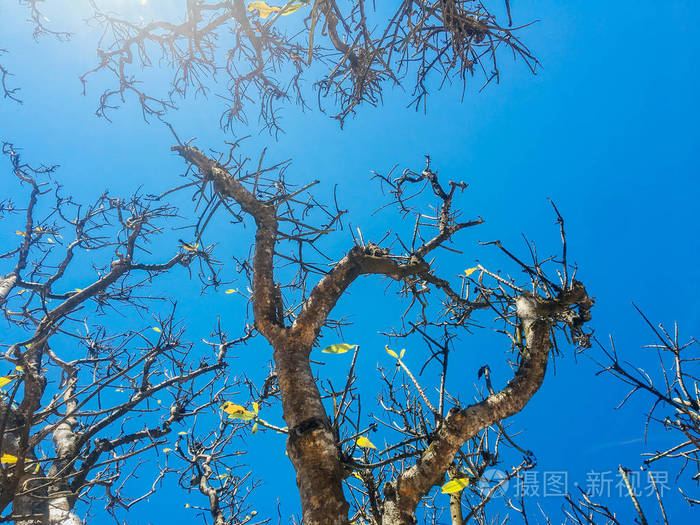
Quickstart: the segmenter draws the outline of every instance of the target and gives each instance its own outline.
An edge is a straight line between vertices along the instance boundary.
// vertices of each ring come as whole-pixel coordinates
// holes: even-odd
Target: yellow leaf
[[[358,479],[363,480],[362,476],[357,472],[353,472],[352,475]]]
[[[0,458],[0,462],[3,463],[13,464],[17,463],[18,459],[16,456],[10,454],[4,453]]]
[[[0,377],[0,388],[4,387],[5,386],[15,379],[18,376],[12,375],[8,376],[6,376]]]
[[[76,293],[77,292],[81,292],[83,290],[80,288],[75,288]]]
[[[467,269],[464,272],[466,277],[468,277],[476,271],[478,270],[478,267],[475,267]]]
[[[186,508],[190,508],[190,504],[189,503],[185,503],[184,506]]]
[[[259,404],[256,402],[255,402],[252,404],[253,408],[253,412],[257,415],[259,412]]]
[[[374,449],[378,448],[365,436],[361,436],[357,438],[356,443],[359,446],[363,448],[370,448]]]
[[[182,244],[181,246],[184,250],[189,251],[196,251],[200,245],[197,243],[193,245],[187,244]]]
[[[219,407],[227,414],[229,419],[239,419],[247,421],[252,419],[256,416],[254,413],[249,411],[242,406],[230,402],[226,402]]]
[[[16,370],[22,372],[24,371],[23,367],[19,365],[15,367]]]
[[[441,493],[448,494],[457,493],[459,492],[469,485],[469,478],[456,478],[444,484],[441,489]]]
[[[257,433],[258,429],[258,423],[255,423],[252,428],[251,433],[253,434]]]
[[[33,473],[36,474],[39,472],[40,468],[40,464],[37,462],[34,469]]]
[[[220,407],[220,409],[227,413],[230,413],[234,412],[238,410],[244,410],[244,407],[235,404],[229,401],[225,401]]]
[[[232,294],[237,292],[237,289],[227,289],[225,292],[225,294]]]
[[[168,453],[169,452],[173,450],[170,448],[164,448],[163,451],[164,453]]]
[[[158,327],[154,326],[153,328],[152,326],[152,330],[158,333],[161,333],[162,331],[162,329]]]
[[[16,229],[15,234],[21,236],[26,237],[26,233],[22,231],[17,230]]]
[[[220,479],[218,480],[229,478],[230,476],[230,474],[222,474],[217,476],[213,479]]]
[[[322,353],[339,354],[345,353],[353,349],[358,347],[358,345],[352,345],[344,343],[339,343],[332,345],[328,346],[321,351]]]
[[[177,435],[187,435],[188,433],[189,432],[182,431],[177,433],[179,434]]]
[[[388,354],[393,357],[397,359],[399,359],[399,355],[394,351],[389,348],[388,345],[385,345],[385,349]]]
[[[49,237],[48,239],[47,237],[47,241],[50,243],[54,243],[54,240],[53,239]]]
[[[406,350],[407,349],[403,349],[400,351],[399,358],[400,359],[402,359],[404,357]]]
[[[162,404],[162,401],[160,399],[156,399],[157,404]]]
[[[248,3],[248,11],[251,12],[257,10],[259,14],[260,18],[267,18],[271,13],[280,11],[282,9],[281,7],[273,6],[268,5],[265,1],[254,1]]]

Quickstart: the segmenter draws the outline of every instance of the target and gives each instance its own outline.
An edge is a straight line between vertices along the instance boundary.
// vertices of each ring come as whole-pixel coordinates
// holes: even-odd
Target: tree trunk
[[[304,525],[343,525],[348,523],[349,506],[343,494],[343,481],[345,477],[340,448],[323,406],[312,372],[309,361],[310,348],[296,347],[285,342],[275,345],[274,357],[284,412],[284,417],[289,429],[287,451],[297,473],[297,482],[301,499]]]

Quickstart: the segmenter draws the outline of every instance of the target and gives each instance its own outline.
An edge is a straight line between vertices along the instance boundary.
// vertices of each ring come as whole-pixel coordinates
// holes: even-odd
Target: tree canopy
[[[100,121],[78,132],[82,116],[60,123],[61,134],[84,133],[64,155],[83,170],[83,179],[70,180],[39,145],[17,143],[29,121],[16,118],[26,105],[42,110],[53,95],[69,104],[59,85],[25,85],[13,66],[23,50],[10,48],[0,58],[3,120],[4,195],[0,203],[2,233],[0,284],[5,375],[0,377],[2,454],[0,497],[3,520],[24,524],[82,524],[107,518],[130,524],[150,500],[169,499],[191,519],[218,525],[287,522],[327,524],[489,523],[541,514],[522,488],[537,472],[537,450],[520,433],[529,405],[555,364],[568,374],[599,373],[617,381],[605,397],[646,407],[646,426],[663,432],[643,467],[652,489],[643,501],[628,464],[614,464],[626,510],[572,486],[559,494],[563,515],[572,523],[662,520],[683,515],[680,504],[698,504],[691,487],[698,474],[698,391],[695,370],[697,343],[653,323],[642,308],[638,327],[647,324],[659,362],[625,358],[592,330],[598,312],[585,268],[575,264],[584,243],[570,236],[567,210],[587,217],[595,203],[537,195],[504,196],[509,190],[492,177],[492,199],[474,198],[469,175],[422,150],[361,175],[342,169],[367,152],[411,142],[412,128],[394,130],[395,138],[378,132],[385,102],[428,112],[454,107],[485,89],[498,91],[504,69],[524,82],[541,68],[525,37],[536,34],[535,16],[521,22],[509,2],[403,1],[391,6],[359,1],[293,0],[280,5],[264,2],[186,0],[172,5],[127,1],[70,3],[21,0],[9,12],[51,50],[78,48],[73,65],[57,60],[57,68],[73,71]],[[170,149],[132,154],[143,138],[128,129],[151,130],[170,142]],[[494,201],[512,202],[504,219],[482,237]],[[658,463],[677,475],[675,500],[663,496],[668,482],[653,474]],[[447,112],[426,126],[436,136],[461,124]],[[97,140],[112,119],[116,128],[127,123],[125,139]],[[119,177],[108,165],[126,160],[135,174]],[[293,471],[298,492],[275,491]],[[314,133],[299,123],[321,118],[327,121]],[[515,245],[513,238],[533,226],[538,232]],[[372,130],[360,127],[366,112],[375,112]],[[551,413],[549,439],[562,430]],[[75,102],[70,112],[88,110],[84,102]],[[559,520],[547,506],[544,519]],[[37,127],[53,125],[46,114]],[[193,139],[189,128],[206,130]],[[588,394],[575,387],[570,397]]]

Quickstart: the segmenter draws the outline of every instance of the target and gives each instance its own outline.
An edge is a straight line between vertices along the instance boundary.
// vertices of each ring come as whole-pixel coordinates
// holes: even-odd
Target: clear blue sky
[[[558,233],[547,198],[553,198],[567,222],[570,260],[579,263],[579,277],[597,299],[592,325],[601,339],[612,333],[622,356],[643,365],[650,358],[640,347],[653,339],[630,303],[634,300],[650,319],[670,326],[677,320],[684,338],[700,335],[700,284],[695,274],[700,256],[697,211],[700,194],[698,166],[700,103],[699,39],[700,5],[696,2],[515,1],[511,2],[516,22],[540,20],[521,34],[543,65],[534,77],[522,66],[503,57],[502,82],[478,93],[478,83],[471,86],[461,102],[459,88],[433,92],[426,115],[404,108],[410,94],[389,90],[382,108],[365,107],[341,131],[336,122],[316,111],[283,110],[286,133],[276,141],[255,129],[245,147],[251,154],[268,144],[272,159],[294,159],[288,177],[297,182],[320,178],[325,196],[338,184],[343,205],[350,209],[349,222],[362,228],[365,237],[381,237],[394,218],[388,214],[371,216],[368,212],[384,202],[370,183],[370,170],[387,171],[395,164],[419,170],[426,152],[445,177],[471,184],[461,203],[469,216],[483,216],[487,223],[458,237],[463,257],[447,257],[440,270],[454,276],[477,260],[497,268],[502,260],[494,251],[478,246],[476,241],[498,239],[524,254],[521,232],[536,241],[542,254],[557,247]],[[0,99],[0,139],[20,146],[27,161],[62,165],[58,176],[68,192],[86,201],[105,189],[125,195],[140,186],[153,193],[173,183],[183,171],[183,163],[168,150],[174,140],[160,123],[144,123],[132,100],[113,114],[111,123],[93,116],[103,84],[92,78],[84,98],[78,76],[95,63],[95,34],[84,30],[77,9],[54,12],[51,23],[77,33],[71,42],[59,43],[46,38],[34,43],[23,9],[9,0],[0,5],[0,47],[10,51],[0,60],[15,76],[10,80],[22,88],[23,106]],[[538,456],[538,471],[568,470],[570,482],[584,483],[588,470],[615,471],[619,462],[632,468],[641,464],[639,452],[663,446],[664,437],[652,432],[642,444],[644,402],[634,402],[622,411],[613,410],[625,393],[611,378],[595,376],[596,367],[584,356],[575,361],[570,350],[550,371],[542,389],[512,424],[525,432],[520,440]],[[357,285],[338,308],[356,323],[345,332],[345,341],[362,344],[361,364],[373,378],[377,361],[389,366],[378,331],[388,327],[401,309],[392,297],[376,298],[381,282],[370,280]],[[270,501],[281,498],[283,512],[297,511],[293,472],[285,457],[282,436],[260,433],[240,445],[250,451],[244,460],[263,483],[254,496],[262,514]],[[242,127],[227,135],[218,129],[219,102],[214,98],[189,100],[171,120],[182,137],[194,137],[201,148],[225,149],[224,141],[251,133]],[[464,357],[451,377],[453,391],[470,401],[478,367],[487,363],[496,368],[504,363],[506,345],[482,332],[463,340]],[[193,341],[209,332],[218,313],[237,331],[240,314],[220,297],[199,296],[195,284],[178,291]],[[168,488],[151,498],[152,505],[133,508],[130,523],[191,523],[179,501],[198,501]],[[271,353],[260,340],[233,364],[253,374],[262,374]],[[329,249],[338,258],[353,241],[346,229]],[[344,368],[327,358],[326,375],[340,378]],[[236,249],[237,231],[221,237],[222,249]],[[420,365],[421,347],[412,347],[408,364]],[[369,405],[375,379],[367,378],[365,395]],[[674,503],[668,513],[682,518],[686,511]],[[9,242],[13,228],[3,226],[0,240]],[[616,509],[629,508],[628,501],[617,501]],[[7,162],[0,170],[9,177]],[[331,333],[324,341],[337,342]]]

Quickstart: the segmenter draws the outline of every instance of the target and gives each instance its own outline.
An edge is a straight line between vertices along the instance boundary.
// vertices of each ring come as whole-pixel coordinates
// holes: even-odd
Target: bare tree
[[[27,20],[31,25],[33,29],[33,36],[35,40],[39,40],[43,36],[49,36],[61,41],[66,41],[70,39],[71,34],[67,32],[54,30],[47,25],[48,18],[43,15],[40,8],[43,0],[19,0],[19,4],[27,9]],[[20,96],[20,87],[10,83],[11,71],[0,62],[0,92],[3,98],[20,104],[22,103]],[[6,54],[9,50],[0,48],[0,56]]]
[[[19,88],[10,86],[9,79],[11,75],[10,71],[0,63],[0,89],[2,89],[3,98],[9,99],[15,102],[22,103],[18,96],[18,92]],[[8,51],[4,49],[0,49],[0,55],[4,54]]]
[[[85,210],[53,190],[54,207],[42,217],[37,202],[50,192],[40,180],[54,170],[25,166],[11,145],[4,146],[18,180],[29,189],[25,229],[17,232],[20,246],[2,255],[16,262],[2,282],[5,315],[9,322],[31,330],[30,336],[9,346],[5,359],[18,366],[18,376],[5,404],[4,451],[12,458],[4,476],[4,506],[12,502],[14,520],[39,524],[50,511],[67,517],[78,498],[88,498],[94,486],[106,487],[109,493],[131,457],[164,443],[158,439],[172,431],[172,425],[217,405],[227,384],[220,385],[228,348],[259,332],[274,348],[274,368],[268,387],[251,388],[256,405],[276,396],[282,404],[288,434],[287,449],[296,471],[305,523],[344,523],[351,508],[342,490],[348,476],[355,471],[365,486],[353,503],[353,515],[380,523],[413,523],[417,508],[435,485],[442,484],[447,470],[472,472],[476,479],[498,452],[487,452],[489,427],[508,439],[500,421],[521,410],[542,384],[556,328],[562,328],[570,339],[586,346],[589,338],[582,330],[593,302],[570,273],[563,256],[557,282],[545,275],[545,264],[535,258],[529,265],[502,249],[528,273],[528,287],[481,267],[470,269],[458,289],[436,273],[427,257],[461,230],[480,224],[481,219],[458,223],[452,201],[464,182],[443,186],[428,163],[421,173],[407,171],[397,178],[383,176],[400,211],[409,212],[404,191],[417,184],[439,203],[437,217],[416,210],[416,226],[410,239],[398,240],[399,252],[361,239],[325,273],[305,257],[339,219],[340,212],[316,204],[305,188],[291,189],[284,184],[284,165],[245,171],[245,161],[217,162],[192,146],[178,145],[174,149],[192,165],[190,187],[204,204],[194,238],[165,262],[141,262],[140,248],[163,230],[157,222],[171,220],[176,212],[158,199],[118,199],[105,194]],[[404,318],[416,317],[391,335],[402,337],[418,332],[433,349],[428,359],[441,361],[440,389],[435,399],[402,360],[403,355],[387,349],[397,359],[397,371],[383,373],[387,390],[381,401],[387,417],[376,421],[397,430],[397,441],[381,453],[382,461],[352,455],[369,429],[359,427],[359,393],[354,391],[355,371],[351,367],[344,386],[327,394],[334,408],[328,413],[309,357],[323,326],[334,326],[329,314],[350,285],[363,275],[382,275],[397,283],[397,292],[410,301]],[[199,263],[201,272],[211,272],[208,286],[217,286],[217,268],[210,249],[199,247],[212,213],[221,207],[239,221],[248,216],[256,223],[253,256],[238,265],[250,279],[253,321],[243,336],[231,343],[220,329],[212,362],[193,363],[173,312],[156,327],[114,334],[76,314],[91,300],[97,313],[122,304],[138,309],[156,298],[136,292],[176,266]],[[493,388],[487,367],[481,371],[487,390],[481,401],[464,407],[448,389],[446,379],[449,343],[439,343],[430,333],[438,330],[444,342],[453,339],[477,309],[490,309],[501,320],[515,354],[514,375],[499,391]],[[182,477],[192,471],[210,502],[216,523],[236,523],[222,514],[221,491],[206,484],[214,472],[212,461],[225,461],[224,445],[233,438],[221,429],[208,431],[205,439],[192,437],[177,453],[189,459],[191,465],[178,473]],[[57,291],[78,250],[114,253],[113,260],[95,268],[96,280],[83,289]],[[122,418],[144,411],[158,410],[163,403],[170,410],[155,427],[128,430]],[[70,361],[57,355],[50,340],[68,337],[86,348],[88,357]],[[47,384],[46,365],[60,368],[61,379],[48,404],[42,402]],[[276,276],[277,261],[292,262],[296,271],[286,283]],[[50,436],[56,457],[38,459],[33,450]],[[317,206],[328,222],[313,227],[302,218]],[[129,399],[116,404],[104,391],[117,386]],[[59,222],[69,224],[75,239],[62,245]],[[433,306],[427,298],[430,288],[443,293],[443,300]],[[129,507],[133,502],[115,493],[114,504]],[[247,419],[275,430],[254,412]],[[137,341],[142,343],[136,356],[129,348]],[[12,204],[4,203],[6,213],[19,212]],[[92,479],[89,475],[96,467],[103,467]],[[199,376],[212,376],[201,386]],[[21,387],[21,403],[13,405]]]
[[[700,404],[697,368],[699,343],[695,337],[684,343],[680,339],[677,324],[671,334],[663,325],[654,326],[644,313],[635,306],[655,337],[656,343],[644,347],[656,354],[657,362],[655,366],[642,368],[619,357],[612,338],[608,347],[598,343],[605,359],[600,362],[601,374],[609,374],[629,387],[629,392],[617,407],[621,408],[635,395],[642,396],[651,403],[644,425],[645,440],[650,429],[659,430],[668,436],[673,444],[668,448],[648,452],[644,454],[643,469],[649,472],[649,480],[652,485],[656,503],[652,509],[646,509],[640,504],[626,474],[630,471],[621,465],[618,470],[626,484],[627,492],[640,524],[654,521],[649,517],[653,512],[658,522],[669,523],[664,501],[664,496],[651,470],[659,464],[676,473],[676,480],[674,484],[684,501],[691,507],[698,506],[700,499],[688,491],[697,489],[697,482],[700,478]],[[593,503],[584,493],[579,501],[569,500],[570,515],[580,516],[573,523],[588,523],[582,516],[594,516],[605,519],[607,523],[618,523],[614,511],[605,506]]]
[[[25,164],[14,145],[3,145],[15,181],[27,194],[21,206],[7,199],[0,207],[4,217],[23,217],[16,244],[0,255],[6,265],[0,283],[0,305],[11,329],[4,358],[15,370],[3,378],[1,506],[5,522],[77,524],[98,490],[107,494],[107,510],[115,515],[149,496],[130,492],[129,479],[145,470],[144,456],[164,455],[164,466],[148,469],[154,492],[165,477],[174,476],[185,491],[198,491],[206,498],[209,517],[216,525],[265,522],[245,501],[257,482],[249,472],[238,471],[234,441],[248,432],[275,431],[287,433],[287,449],[296,477],[305,525],[362,522],[387,525],[415,523],[417,517],[437,522],[446,511],[455,525],[470,519],[487,523],[486,508],[492,493],[452,496],[449,510],[430,496],[434,486],[478,480],[506,446],[523,456],[505,476],[508,480],[533,467],[533,454],[518,445],[503,421],[523,409],[542,384],[549,360],[562,340],[588,348],[590,335],[585,329],[593,302],[569,261],[563,219],[554,206],[562,243],[561,255],[541,259],[532,243],[526,260],[495,241],[490,243],[524,279],[478,265],[457,276],[439,274],[439,250],[458,251],[457,236],[483,222],[481,218],[464,219],[457,200],[468,184],[443,179],[427,157],[424,168],[374,176],[400,220],[410,219],[413,228],[369,240],[359,231],[344,253],[328,252],[324,239],[340,232],[344,211],[337,199],[325,203],[310,193],[317,180],[297,188],[286,181],[287,162],[269,164],[264,151],[254,163],[234,143],[227,153],[208,153],[178,139],[174,150],[187,165],[186,182],[161,189],[160,195],[113,196],[107,191],[88,206],[77,204],[53,179],[55,168]],[[509,2],[505,1],[506,24],[479,3],[465,0],[403,1],[394,9],[370,9],[363,0],[341,3],[332,0],[292,1],[278,7],[262,2],[187,0],[184,20],[134,21],[90,3],[104,34],[98,49],[99,63],[81,78],[85,84],[96,73],[108,73],[115,83],[101,94],[97,112],[103,116],[134,94],[145,115],[161,118],[190,92],[208,94],[214,74],[225,72],[228,84],[221,123],[224,130],[246,119],[245,110],[255,101],[264,126],[278,130],[277,104],[292,99],[307,105],[300,81],[305,72],[313,76],[321,109],[332,103],[340,124],[362,104],[379,104],[385,84],[408,84],[416,108],[424,104],[430,87],[482,73],[485,85],[499,78],[497,57],[502,47],[533,69],[538,64],[511,27]],[[406,364],[403,351],[387,348],[397,367],[380,371],[384,387],[377,408],[383,413],[368,423],[364,418],[355,365],[358,348],[338,343],[325,351],[356,353],[343,384],[333,385],[312,369],[311,353],[325,330],[339,329],[344,321],[332,317],[334,309],[354,282],[369,275],[385,278],[406,309],[388,337],[422,339],[426,350],[425,364],[439,364],[437,377],[429,379]],[[235,260],[235,269],[248,284],[249,320],[238,330],[218,325],[202,344],[187,341],[175,307],[155,292],[158,280],[179,278],[180,272],[199,279],[204,290],[223,287],[222,264],[215,253],[222,216],[253,229],[254,239]],[[449,357],[457,340],[468,333],[477,317],[503,333],[513,376],[495,379],[486,365],[477,373],[483,384],[475,399],[447,383]],[[260,384],[244,376],[226,374],[232,351],[259,335],[274,349],[269,376]],[[154,53],[173,70],[169,86],[141,84],[137,71],[156,62]],[[286,427],[261,419],[259,409],[280,402]],[[380,425],[393,433],[392,442],[380,451],[367,436]],[[193,209],[175,209],[167,200],[192,191]],[[245,404],[232,403],[229,395],[235,385],[250,392]],[[47,32],[34,2],[27,2],[38,34]],[[77,271],[91,282],[76,290],[64,285]],[[163,312],[151,327],[144,321],[158,306]],[[166,447],[164,437],[175,435],[175,447]],[[227,31],[229,46],[216,45]],[[188,240],[174,237],[187,226]],[[123,324],[109,321],[112,316],[125,316]]]
[[[138,456],[151,450],[179,455],[186,466],[179,471],[183,485],[189,486],[188,473],[197,479],[200,490],[211,499],[211,511],[222,524],[223,507],[247,476],[234,476],[213,496],[208,480],[227,471],[232,421],[225,419],[202,435],[180,432],[175,450],[162,450],[165,436],[175,433],[177,427],[196,429],[197,418],[233,386],[225,379],[226,355],[232,345],[245,342],[252,334],[248,327],[236,341],[227,341],[220,331],[210,343],[210,357],[196,360],[191,356],[193,345],[183,339],[184,327],[177,321],[173,304],[153,327],[114,331],[114,324],[102,322],[106,315],[125,315],[129,308],[139,312],[162,300],[146,290],[153,281],[176,266],[211,265],[206,252],[180,247],[165,261],[143,261],[149,254],[144,248],[175,215],[172,206],[156,205],[138,194],[126,200],[104,193],[90,206],[81,206],[61,194],[61,187],[50,180],[56,167],[34,168],[22,162],[16,148],[4,143],[3,152],[9,159],[17,182],[28,192],[26,204],[20,208],[7,199],[1,207],[4,218],[20,213],[24,218],[24,228],[16,231],[18,245],[0,255],[0,259],[13,265],[0,282],[0,302],[6,322],[19,329],[8,334],[27,334],[9,345],[2,359],[16,369],[0,380],[9,391],[0,401],[3,458],[0,499],[3,510],[12,504],[12,513],[5,518],[21,523],[80,523],[71,511],[78,500],[89,501],[96,489],[104,489],[108,496],[107,511],[128,508],[148,495],[126,496],[121,486],[139,467]],[[234,524],[246,512],[245,501],[240,492],[235,504],[226,504],[225,511]],[[89,280],[83,289],[66,289],[64,283],[76,269]],[[153,474],[155,483],[172,469],[165,467]],[[53,455],[39,455],[47,446],[53,449]],[[139,419],[152,414],[145,426]],[[88,251],[89,263],[80,260]]]
[[[300,83],[308,74],[314,80],[319,106],[323,110],[325,98],[332,100],[334,116],[341,123],[362,104],[379,105],[385,84],[404,85],[412,92],[411,104],[417,108],[424,106],[430,87],[456,81],[465,85],[469,76],[482,75],[484,85],[500,79],[497,56],[504,50],[521,60],[534,72],[537,60],[520,40],[510,18],[510,6],[507,0],[507,23],[491,13],[485,3],[470,0],[402,1],[391,7],[358,0],[344,2],[333,0],[292,0],[278,7],[263,2],[187,0],[185,13],[175,13],[172,18],[145,22],[101,8],[99,0],[90,0],[94,12],[93,19],[105,31],[98,50],[99,63],[81,77],[85,85],[96,73],[106,73],[114,80],[100,98],[97,114],[104,116],[131,95],[135,96],[145,116],[162,117],[183,98],[191,94],[208,95],[214,88],[210,80],[216,75],[224,75],[226,91],[214,91],[225,102],[220,121],[225,129],[247,121],[246,108],[256,101],[262,123],[273,132],[279,131],[278,110],[280,103],[294,102],[306,108],[308,97]],[[138,77],[140,70],[157,62],[168,64],[173,76],[169,86],[147,89]]]
[[[362,238],[314,283],[310,278],[316,266],[306,262],[304,247],[312,247],[330,226],[310,226],[301,221],[312,200],[299,200],[300,192],[286,189],[282,178],[264,183],[259,171],[244,174],[242,164],[219,163],[192,146],[182,145],[173,148],[194,166],[198,190],[210,207],[238,205],[233,216],[249,215],[256,224],[255,247],[251,260],[252,300],[255,327],[273,346],[276,379],[289,433],[287,451],[297,473],[304,523],[345,523],[349,509],[342,483],[354,469],[361,469],[366,496],[359,500],[354,516],[384,524],[413,523],[417,507],[435,485],[441,484],[463,447],[481,432],[520,411],[541,385],[552,346],[554,330],[561,327],[572,341],[588,346],[588,336],[582,330],[593,304],[582,284],[571,277],[564,250],[557,281],[548,278],[534,251],[531,265],[502,250],[527,272],[529,283],[522,285],[480,266],[467,273],[478,278],[465,278],[459,290],[438,274],[427,257],[462,230],[479,224],[481,219],[459,222],[453,204],[456,190],[466,188],[465,183],[442,184],[428,162],[423,172],[405,171],[400,177],[378,176],[389,188],[399,211],[416,215],[416,226],[410,239],[396,239],[400,252]],[[397,292],[410,301],[405,317],[416,315],[416,319],[392,335],[403,337],[418,331],[430,342],[432,330],[439,330],[448,341],[454,332],[467,327],[469,318],[476,309],[490,309],[502,321],[516,355],[514,377],[498,391],[492,387],[488,371],[483,370],[488,389],[482,401],[464,406],[446,390],[448,345],[434,351],[430,357],[444,362],[438,398],[433,400],[402,360],[403,356],[390,349],[404,375],[390,374],[384,376],[388,391],[382,403],[388,418],[381,422],[399,431],[396,442],[381,454],[389,458],[375,463],[353,459],[352,450],[368,430],[349,422],[357,396],[351,391],[355,377],[352,367],[344,387],[328,394],[333,400],[333,414],[327,412],[319,386],[310,365],[310,353],[337,302],[356,279],[366,275],[381,275],[397,283]],[[406,193],[416,185],[438,201],[437,216],[407,208]],[[276,260],[292,261],[298,271],[291,282],[280,282],[275,273]],[[427,292],[432,289],[444,295],[438,306],[430,303]],[[332,223],[338,215],[327,213]],[[478,463],[470,468],[479,471]]]

